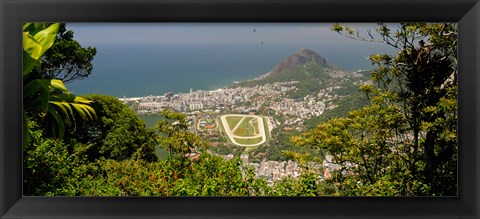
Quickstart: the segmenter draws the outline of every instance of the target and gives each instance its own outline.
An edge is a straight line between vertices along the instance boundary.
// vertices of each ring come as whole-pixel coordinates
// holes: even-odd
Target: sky
[[[322,23],[69,23],[67,26],[75,31],[75,38],[84,45],[93,46],[100,44],[137,43],[137,44],[182,43],[192,44],[193,43],[213,43],[217,44],[224,43],[234,44],[249,43],[260,43],[289,44],[301,42],[306,45],[333,44],[366,44],[367,42],[349,39],[341,36],[337,33],[330,30],[332,24]],[[367,28],[375,28],[375,24],[352,23],[347,25],[357,28],[361,31]]]

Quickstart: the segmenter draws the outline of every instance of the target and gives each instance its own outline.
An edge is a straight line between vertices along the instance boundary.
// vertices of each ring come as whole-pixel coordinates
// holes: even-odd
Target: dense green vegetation
[[[157,114],[138,114],[138,116],[141,120],[145,122],[147,128],[153,128],[157,123],[163,119],[164,118]]]
[[[251,168],[241,164],[238,156],[228,161],[199,149],[201,156],[195,159],[180,155],[175,147],[171,150],[175,152],[163,160],[150,160],[151,152],[140,146],[128,159],[121,159],[107,155],[96,158],[92,158],[90,154],[91,149],[97,148],[92,144],[83,144],[72,140],[68,142],[62,139],[46,138],[35,122],[31,121],[29,125],[29,131],[32,136],[25,151],[25,174],[24,195],[101,196],[150,196],[154,195],[167,196],[230,196],[263,195],[329,195],[332,189],[316,181],[314,175],[307,173],[298,180],[286,179],[269,187],[264,179],[255,178]],[[158,137],[164,141],[171,140],[172,136]],[[168,114],[184,115],[170,112]]]
[[[258,147],[248,153],[252,159],[252,160],[256,161],[260,161],[262,159],[278,161],[285,161],[291,159],[291,158],[284,155],[284,151],[290,151],[300,153],[309,153],[313,157],[317,157],[320,159],[322,156],[321,152],[317,151],[317,150],[306,147],[296,147],[290,140],[291,138],[300,134],[301,133],[296,131],[284,132],[277,130],[279,129],[274,129],[271,133],[275,133],[275,137],[276,141],[271,142],[266,146]]]
[[[42,63],[41,57],[53,46],[61,24],[53,24],[49,25],[40,23],[25,23],[23,26],[23,81],[24,122],[23,129],[27,131],[27,119],[31,117],[41,122],[41,125],[48,129],[50,135],[55,136],[62,137],[69,126],[75,129],[76,122],[75,117],[85,120],[92,119],[95,115],[94,110],[88,105],[91,101],[71,94],[64,84],[62,80],[49,78],[38,78],[33,76],[32,72],[39,69]],[[29,138],[28,132],[24,132],[24,142]]]
[[[66,83],[76,80],[85,78],[89,76],[93,69],[93,64],[91,63],[96,53],[96,48],[83,48],[77,41],[73,39],[74,35],[73,31],[66,29],[65,23],[59,23],[58,31],[55,37],[55,42],[50,49],[48,49],[40,59],[42,64],[33,69],[28,78],[58,79]]]
[[[141,154],[145,160],[155,160],[155,147],[158,145],[155,139],[156,133],[150,129],[146,129],[145,124],[130,108],[114,97],[102,95],[93,94],[84,97],[92,101],[91,105],[97,114],[97,118],[91,121],[82,123],[77,125],[77,129],[74,133],[69,133],[62,139],[67,140],[72,140],[87,145],[91,145],[92,149],[88,151],[89,158],[93,160],[101,158],[120,160],[128,159],[138,150],[142,150]]]
[[[357,90],[353,90],[347,95],[336,100],[332,101],[337,107],[333,109],[324,111],[320,116],[311,118],[311,119],[305,121],[306,128],[310,130],[314,128],[319,124],[327,121],[334,118],[344,117],[348,115],[350,111],[361,108],[365,106],[369,103],[368,99],[365,94]]]
[[[457,85],[456,81],[457,69],[456,55],[457,29],[454,24],[401,24],[398,30],[393,31],[381,24],[377,30],[383,42],[401,50],[396,56],[375,54],[369,58],[378,68],[372,72],[373,85],[361,85],[360,89],[369,97],[370,103],[361,109],[352,111],[345,117],[331,119],[312,130],[292,139],[297,145],[310,147],[325,151],[333,156],[334,163],[342,164],[342,174],[335,174],[334,181],[338,183],[343,194],[348,195],[457,195],[457,143],[456,139],[457,103]],[[346,36],[363,40],[377,40],[372,36],[363,39],[348,27],[334,25],[332,29]]]
[[[348,27],[333,25],[332,30],[350,38],[383,42],[399,49],[398,55],[373,55],[369,58],[377,68],[371,72],[371,82],[356,88],[345,86],[336,91],[340,95],[362,92],[341,98],[335,103],[339,107],[325,112],[323,120],[309,120],[307,126],[313,128],[305,133],[272,131],[275,141],[249,152],[253,158],[260,153],[272,160],[295,159],[302,167],[301,176],[296,179],[286,178],[269,185],[265,179],[255,177],[253,167],[241,163],[239,156],[244,149],[220,144],[212,148],[200,137],[189,131],[185,114],[165,110],[159,115],[163,118],[150,129],[129,107],[113,97],[95,94],[82,97],[72,95],[62,82],[68,78],[54,76],[38,66],[40,62],[54,62],[58,49],[49,56],[42,56],[50,48],[54,48],[56,38],[60,43],[63,38],[58,36],[60,24],[24,24],[24,127],[25,137],[24,154],[24,195],[53,196],[273,196],[315,196],[338,195],[354,196],[427,195],[446,195],[453,196],[457,194],[457,82],[456,44],[457,30],[455,24],[401,24],[397,30],[391,30],[381,23],[377,29],[380,39],[375,39],[372,34],[364,38]],[[303,80],[302,88],[290,94],[293,99],[318,91],[321,77],[322,86],[329,84],[322,69],[314,65],[305,65],[306,71],[292,70],[274,77],[243,83],[250,86],[272,80],[279,81]],[[331,172],[333,177],[321,180],[306,162],[322,162],[325,155],[330,155],[334,163],[341,165],[339,170]],[[78,73],[86,78],[91,70],[90,60],[86,56],[93,57],[95,51],[81,49],[78,44],[73,50],[81,50],[89,54],[76,54],[86,67]],[[225,151],[237,155],[228,161],[214,153]],[[62,30],[60,34],[72,41],[74,33]],[[67,65],[72,59],[59,59],[55,66]],[[160,148],[164,154],[161,160],[157,156]],[[34,68],[39,73],[34,77],[30,75]]]
[[[329,77],[321,66],[315,63],[308,63],[308,64],[297,66],[270,76],[257,80],[251,80],[240,82],[237,86],[248,86],[250,87],[258,85],[263,85],[269,83],[280,82],[299,81],[296,85],[298,89],[290,92],[286,96],[293,99],[302,98],[309,94],[313,92],[318,92],[318,90],[326,87],[329,82]]]
[[[237,146],[230,144],[221,143],[216,146],[209,147],[208,150],[216,154],[223,155],[228,155],[230,154],[234,156],[239,156],[244,152],[245,148],[246,147]]]

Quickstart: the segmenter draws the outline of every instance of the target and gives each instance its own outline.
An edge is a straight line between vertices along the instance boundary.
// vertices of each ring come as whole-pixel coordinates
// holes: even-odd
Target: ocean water
[[[246,43],[231,44],[225,43],[209,43],[147,44],[103,43],[95,45],[97,53],[93,61],[94,70],[88,78],[71,82],[66,86],[76,94],[84,94],[97,93],[111,95],[117,97],[136,97],[152,95],[162,95],[167,92],[188,92],[191,90],[211,90],[230,85],[235,81],[250,79],[266,73],[284,59],[296,53],[302,48],[308,48],[325,57],[329,62],[346,70],[354,71],[360,69],[370,69],[374,67],[367,59],[368,55],[375,53],[392,53],[396,51],[380,44],[304,44],[300,43],[284,44],[266,43],[262,44]]]

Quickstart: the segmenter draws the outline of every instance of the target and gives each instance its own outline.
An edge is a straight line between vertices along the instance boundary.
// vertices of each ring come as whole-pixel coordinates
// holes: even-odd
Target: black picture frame
[[[0,218],[179,218],[388,218],[480,218],[479,174],[480,98],[480,5],[478,0],[342,0],[270,0],[138,0],[113,1],[109,0],[0,0],[0,102]],[[220,197],[216,198],[168,197],[22,197],[22,80],[21,73],[22,59],[21,22],[458,22],[459,34],[459,53],[458,96],[459,103],[458,138],[459,146],[458,197],[319,197],[315,198],[275,197]]]

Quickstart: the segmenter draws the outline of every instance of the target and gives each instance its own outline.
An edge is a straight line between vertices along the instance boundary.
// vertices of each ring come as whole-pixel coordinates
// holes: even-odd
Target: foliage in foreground
[[[92,62],[96,53],[96,48],[87,47],[87,48],[82,47],[79,42],[74,39],[74,31],[66,29],[66,23],[60,23],[55,38],[55,42],[50,49],[46,51],[40,59],[42,64],[33,69],[31,75],[30,73],[29,78],[46,79],[57,79],[67,83],[71,82],[75,80],[80,80],[88,77],[91,73],[93,69],[93,65]]]
[[[173,122],[160,123],[158,127],[164,127],[157,137],[145,133],[155,133],[151,130],[146,130],[143,123],[135,123],[136,119],[135,114],[124,105],[120,105],[115,98],[98,95],[88,96],[96,101],[93,106],[98,113],[98,121],[91,124],[86,122],[82,127],[83,132],[82,137],[73,135],[66,139],[47,138],[41,128],[33,121],[29,122],[29,134],[34,137],[29,139],[28,146],[25,151],[24,180],[24,195],[71,196],[273,196],[298,196],[333,195],[335,190],[327,183],[319,181],[316,175],[307,172],[298,179],[285,179],[270,187],[265,179],[254,177],[253,169],[242,164],[238,156],[231,160],[226,160],[221,157],[211,154],[198,147],[187,147],[202,153],[197,159],[183,156],[183,150],[173,149],[169,157],[164,160],[151,159],[153,152],[142,147],[129,141],[111,145],[106,143],[118,139],[151,139],[145,142],[166,142],[180,132],[188,132],[184,130],[175,130],[177,124]],[[116,133],[115,129],[120,129],[125,136],[121,137],[115,136],[110,139],[108,135]],[[178,113],[170,112],[163,115],[168,118],[177,118]],[[129,157],[116,155],[117,150],[122,150]],[[130,142],[136,147],[122,147],[122,145],[130,146]]]
[[[318,181],[316,175],[305,173],[299,180],[285,179],[272,186],[267,185],[266,179],[254,177],[253,168],[242,165],[238,156],[231,160],[226,160],[221,157],[204,152],[198,159],[192,160],[188,158],[170,157],[166,160],[148,161],[138,158],[139,156],[119,161],[118,160],[101,158],[91,162],[87,159],[86,147],[81,144],[76,144],[71,152],[68,145],[59,140],[44,138],[40,130],[35,130],[32,135],[29,148],[27,148],[24,173],[25,178],[24,195],[69,196],[298,196],[333,195],[335,190],[331,185]]]
[[[68,141],[72,140],[83,144],[93,146],[88,151],[89,159],[94,160],[102,157],[106,159],[122,160],[131,158],[138,150],[142,150],[142,159],[150,161],[156,160],[155,151],[157,144],[154,131],[145,128],[145,124],[135,113],[135,112],[116,98],[111,96],[92,94],[84,97],[94,101],[91,105],[97,114],[96,119],[79,124],[76,131],[68,134],[64,139]]]
[[[76,122],[75,117],[85,120],[93,119],[95,116],[95,111],[89,105],[91,101],[74,95],[67,89],[62,80],[49,78],[43,78],[31,77],[32,72],[39,69],[42,63],[41,57],[53,46],[60,26],[59,23],[50,24],[42,23],[25,23],[23,27],[23,82],[24,122],[23,129],[28,130],[26,118],[32,117],[43,122],[46,127],[51,130],[50,134],[55,137],[63,137],[68,125],[76,126]],[[29,135],[24,135],[24,140],[28,139]],[[66,122],[67,118],[70,122]]]
[[[360,86],[360,90],[364,92],[370,100],[370,104],[362,109],[351,111],[347,117],[333,119],[319,125],[313,130],[291,139],[298,145],[311,147],[326,151],[333,156],[333,162],[342,165],[342,169],[335,174],[334,180],[341,186],[340,190],[346,195],[457,195],[457,140],[456,136],[457,106],[457,70],[456,51],[457,29],[455,24],[423,24],[403,23],[395,30],[391,30],[386,24],[380,24],[377,33],[380,37],[379,41],[370,33],[368,38],[363,38],[349,27],[334,25],[331,29],[350,38],[383,42],[400,50],[396,56],[375,54],[370,56],[371,62],[379,67],[370,74],[372,83]]]

